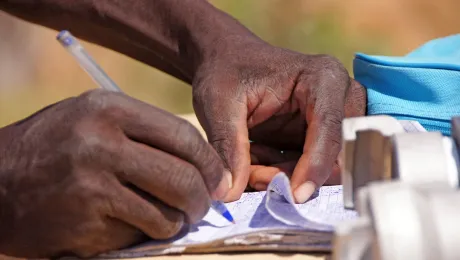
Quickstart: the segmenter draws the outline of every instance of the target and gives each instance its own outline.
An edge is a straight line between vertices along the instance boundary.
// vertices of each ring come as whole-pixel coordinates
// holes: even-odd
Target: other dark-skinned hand
[[[272,46],[254,37],[236,37],[231,40],[223,40],[214,47],[217,51],[205,59],[198,69],[194,81],[194,105],[198,118],[206,131],[210,142],[221,156],[227,169],[226,176],[232,180],[232,188],[226,198],[227,202],[238,199],[247,186],[250,175],[251,153],[252,149],[253,164],[274,165],[281,163],[292,172],[291,184],[295,200],[300,203],[305,202],[317,188],[324,184],[330,177],[341,147],[341,122],[345,116],[346,96],[350,95],[349,102],[350,114],[361,115],[365,113],[365,90],[349,77],[348,72],[337,59],[326,55],[306,55]],[[261,189],[265,188],[274,173],[272,168],[255,167],[260,171],[251,180],[253,186],[257,186]],[[349,92],[352,82],[355,87]],[[253,160],[258,157],[258,162]]]
[[[276,174],[280,172],[284,172],[291,177],[295,167],[302,155],[302,139],[298,139],[297,149],[283,150],[275,149],[280,145],[266,145],[255,143],[251,143],[251,162],[249,184],[251,188],[260,191],[266,190],[269,183]],[[366,90],[358,83],[352,79],[351,84],[347,94],[345,109],[345,117],[353,117],[364,116],[366,111]],[[282,128],[260,127],[260,134],[275,136],[281,135],[288,137],[299,133],[303,133],[306,131],[300,127],[305,124],[297,123],[297,130],[294,124],[290,127]],[[340,173],[340,169],[337,161],[335,161],[332,170],[331,174],[324,185],[337,185],[341,183]],[[295,147],[295,140],[290,146]],[[292,141],[288,138],[287,142]]]
[[[69,254],[86,257],[110,250],[125,247],[149,237],[155,239],[167,239],[178,233],[184,224],[197,222],[205,215],[212,199],[220,199],[225,196],[229,186],[226,179],[222,179],[223,166],[218,155],[191,124],[168,113],[122,94],[98,90],[94,90],[47,107],[28,118],[0,130],[0,252],[13,256],[37,258],[42,257],[52,257]]]

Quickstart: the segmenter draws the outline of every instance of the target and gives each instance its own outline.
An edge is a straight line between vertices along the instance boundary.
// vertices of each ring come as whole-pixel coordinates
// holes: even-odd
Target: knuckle
[[[345,117],[352,117],[361,116],[365,115],[366,111],[367,95],[365,88],[361,86],[358,82],[352,79],[351,80],[351,84],[346,97],[344,112],[345,112]]]
[[[189,154],[193,155],[194,157],[202,151],[206,143],[199,130],[186,120],[177,117],[177,122],[174,128],[174,136],[178,137],[183,142],[177,142],[177,145],[181,146],[180,148],[185,151]]]
[[[366,90],[360,83],[353,79],[351,79],[351,82],[349,92],[351,99],[354,103],[359,104],[365,105],[365,103],[367,99],[367,94]]]
[[[110,156],[109,150],[110,151],[114,149],[120,145],[122,136],[115,133],[110,125],[105,122],[92,117],[88,117],[79,121],[73,128],[73,137],[74,145],[72,145],[74,150],[76,146],[76,151],[71,153],[81,158],[93,158],[96,153],[98,160],[102,161],[105,156]]]
[[[328,108],[323,108],[321,112],[317,114],[317,120],[319,124],[319,125],[334,129],[340,129],[344,115],[343,109],[340,109],[332,107],[326,107]]]
[[[100,124],[91,119],[84,119],[77,123],[74,128],[74,134],[77,138],[78,142],[88,148],[93,147],[95,148],[103,146],[104,142],[104,135],[100,133]]]
[[[214,125],[212,130],[210,133],[210,137],[208,138],[210,143],[222,157],[225,153],[229,151],[232,145],[231,141],[230,141],[232,136],[237,130],[236,126],[232,124],[225,124],[223,120],[218,120],[220,121],[215,120],[215,125]]]
[[[231,145],[230,140],[229,140],[226,138],[220,138],[216,136],[213,140],[210,141],[211,145],[212,145],[219,156],[224,159],[224,162],[228,161],[231,158],[228,158],[229,153],[230,155],[231,149]],[[227,167],[230,165],[224,165]]]
[[[329,159],[329,155],[322,154],[322,157],[318,155],[310,161],[309,166],[308,172],[308,176],[310,176],[310,180],[314,182],[318,187],[323,185],[324,181],[327,179],[330,174],[330,171],[325,170],[329,167],[326,167],[329,162],[324,160],[326,159],[324,158]]]
[[[215,102],[219,100],[220,92],[211,86],[213,86],[220,83],[214,81],[216,80],[209,76],[204,77],[200,78],[194,80],[193,85],[194,87],[192,93],[192,99],[194,108],[199,110],[209,106],[212,104],[216,104]]]
[[[195,201],[193,207],[195,211],[193,215],[190,216],[188,221],[192,224],[196,224],[197,223],[205,216],[208,211],[210,207],[210,202],[209,197],[207,200],[199,201]]]
[[[217,153],[209,143],[203,142],[203,145],[200,145],[195,154],[197,167],[201,174],[206,186],[211,193],[216,189],[219,184],[221,180],[224,167],[222,161]]]
[[[198,129],[191,124],[191,123],[186,120],[181,118],[177,118],[177,122],[175,126],[175,132],[176,136],[181,136],[190,137],[194,139],[197,138],[201,137],[201,135]]]
[[[171,175],[169,181],[172,184],[171,187],[175,187],[176,191],[172,191],[178,196],[177,200],[178,208],[185,213],[189,222],[194,223],[200,220],[206,213],[209,207],[210,196],[202,177],[197,169],[193,167],[181,168],[180,167],[176,169],[178,174]]]
[[[184,215],[180,213],[175,213],[177,214],[168,214],[168,220],[160,226],[160,227],[156,233],[155,236],[156,239],[168,239],[178,234],[181,230],[184,224]]]
[[[330,55],[324,54],[317,54],[319,55],[315,55],[315,57],[319,63],[324,68],[341,69],[343,68],[344,70],[344,67],[340,61],[335,57]]]
[[[349,76],[348,72],[342,63],[337,58],[330,55],[326,55],[322,54],[320,55],[316,55],[317,65],[317,72],[328,77],[329,78],[335,79],[343,81],[344,80],[348,80],[349,82]]]
[[[205,85],[201,84],[201,82],[195,82],[194,84],[200,85],[200,87],[193,88],[192,94],[193,98],[193,102],[199,104],[203,103],[206,98],[206,96],[209,94]]]
[[[256,183],[260,182],[259,181],[259,177],[256,173],[252,172],[254,173],[251,173],[248,180],[248,184],[252,187],[254,187]]]
[[[222,160],[220,158],[215,151],[211,148],[208,149],[212,149],[210,155],[212,156],[203,157],[204,161],[204,165],[205,169],[202,170],[202,173],[207,186],[210,192],[214,192],[218,186],[221,181],[223,177],[222,173],[224,172],[224,168]]]
[[[326,150],[323,152],[330,153],[338,153],[341,147],[341,128],[342,120],[343,116],[341,111],[337,110],[331,109],[331,111],[324,113],[318,117],[318,121],[320,128],[321,134],[319,142],[327,145],[325,146]]]
[[[85,92],[78,97],[78,98],[81,102],[82,105],[87,106],[93,108],[93,107],[97,107],[105,102],[106,95],[108,95],[107,91],[105,91],[101,89],[93,89],[95,90],[90,90]]]
[[[78,101],[79,100],[81,105],[91,111],[104,109],[108,107],[117,106],[118,102],[115,101],[115,98],[120,96],[122,94],[111,91],[109,91],[101,89],[93,89],[95,90],[90,90],[86,92],[85,92],[78,97]]]
[[[185,156],[188,162],[194,166],[188,165],[179,171],[183,172],[189,178],[188,182],[195,182],[198,180],[203,183],[209,191],[213,191],[218,185],[221,179],[221,174],[223,171],[223,165],[222,161],[217,153],[210,144],[206,142],[197,128],[187,121],[182,119],[178,119],[178,122],[175,127],[175,136],[179,136],[182,141],[176,143],[178,149],[186,151],[186,155]],[[186,172],[191,170],[189,169],[193,169],[193,172]]]

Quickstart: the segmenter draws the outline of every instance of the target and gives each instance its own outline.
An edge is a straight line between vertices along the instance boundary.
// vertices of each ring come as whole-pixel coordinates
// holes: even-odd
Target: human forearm
[[[75,35],[84,39],[109,48],[148,64],[190,83],[197,68],[203,60],[215,54],[217,46],[225,45],[222,40],[237,41],[241,38],[256,38],[253,34],[231,17],[220,11],[204,0],[139,0],[135,1],[113,0],[90,0],[80,1],[58,0],[7,0],[0,2],[0,9],[26,20],[48,27],[59,30],[68,29]]]

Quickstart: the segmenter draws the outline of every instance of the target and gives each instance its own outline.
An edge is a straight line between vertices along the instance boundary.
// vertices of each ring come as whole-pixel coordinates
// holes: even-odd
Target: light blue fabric
[[[366,87],[368,98],[368,115],[384,114],[396,117],[397,119],[416,120],[429,131],[439,131],[446,135],[450,135],[450,118],[460,114],[460,34],[429,41],[404,57],[373,56],[357,53],[354,60],[354,75],[356,80]]]

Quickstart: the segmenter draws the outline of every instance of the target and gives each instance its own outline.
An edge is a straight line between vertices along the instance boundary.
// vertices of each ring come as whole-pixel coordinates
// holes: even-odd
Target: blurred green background
[[[460,6],[460,0],[439,0],[435,1],[421,0],[269,0],[214,0],[210,3],[232,15],[265,40],[274,45],[291,49],[304,53],[326,53],[338,57],[352,73],[351,68],[353,56],[356,51],[372,54],[391,55],[402,55],[426,41],[433,38],[457,33],[460,17],[457,13]],[[0,12],[0,127],[27,116],[46,105],[80,93],[86,90],[96,88],[94,84],[69,55],[55,40],[57,32],[24,22]],[[185,114],[193,112],[190,86],[147,66],[116,53],[88,43],[84,43],[88,50],[122,89],[132,96],[177,114]]]

